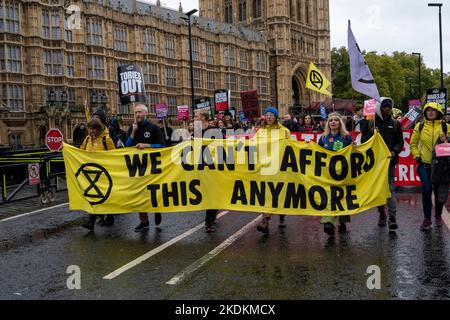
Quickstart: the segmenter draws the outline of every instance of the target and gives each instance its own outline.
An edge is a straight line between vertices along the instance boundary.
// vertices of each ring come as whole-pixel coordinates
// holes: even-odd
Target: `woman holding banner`
[[[278,122],[279,115],[278,110],[274,107],[268,107],[264,113],[264,121],[255,136],[257,138],[266,137],[264,138],[274,137],[274,133],[278,132],[280,139],[290,139],[290,131],[285,127]],[[257,230],[266,234],[269,233],[269,222],[272,214],[263,214],[263,218],[261,223],[257,226]],[[279,228],[285,228],[285,215],[279,215]]]
[[[432,153],[439,139],[444,143],[446,136],[450,135],[450,126],[443,121],[444,115],[443,109],[441,105],[437,103],[432,102],[426,104],[423,110],[424,120],[416,124],[410,143],[411,151],[415,160],[418,164],[417,171],[422,184],[422,198],[424,215],[424,219],[420,228],[423,232],[430,230],[432,226],[431,215],[432,217],[432,195],[433,189],[435,196],[435,227],[442,227],[443,221],[441,216],[445,202],[441,201],[438,196],[440,184],[433,184],[431,176],[432,170]]]
[[[80,149],[85,150],[89,152],[94,151],[100,151],[111,150],[115,149],[114,143],[112,139],[110,138],[108,130],[104,128],[102,123],[99,118],[93,117],[88,123],[89,135],[86,137],[81,146]],[[93,231],[97,215],[91,214],[88,221],[83,224],[82,226],[87,229]],[[109,226],[113,224],[114,220],[113,215],[107,215],[107,216],[102,226]]]
[[[352,144],[352,138],[347,130],[343,119],[339,113],[334,112],[329,115],[325,125],[324,132],[318,143],[322,147],[331,151],[338,151]],[[346,222],[350,222],[350,218],[349,214],[344,216],[339,216],[339,218],[331,216],[322,217],[321,222],[324,226],[324,232],[331,236],[335,236],[335,227],[339,219],[339,232],[346,233]]]

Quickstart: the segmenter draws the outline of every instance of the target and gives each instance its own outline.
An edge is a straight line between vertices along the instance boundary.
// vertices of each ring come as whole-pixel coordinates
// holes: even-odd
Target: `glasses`
[[[266,114],[265,117],[268,118],[273,118],[271,117],[275,118],[275,115],[271,114]]]
[[[335,118],[332,118],[327,121],[331,122],[339,122],[339,119]]]

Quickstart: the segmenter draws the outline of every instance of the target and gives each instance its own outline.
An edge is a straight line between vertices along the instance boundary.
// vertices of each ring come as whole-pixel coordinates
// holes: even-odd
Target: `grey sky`
[[[426,3],[434,1],[420,0],[330,0],[330,11],[331,47],[347,46],[347,20],[351,20],[353,32],[361,49],[363,50],[389,54],[395,51],[416,52],[422,53],[424,61],[430,68],[440,68],[438,7],[428,7]],[[450,1],[438,0],[445,5],[442,7],[444,72],[450,72],[450,33],[449,29],[450,11]],[[198,7],[198,0],[181,0],[182,7],[186,11]],[[161,3],[167,7],[178,9],[180,0],[161,0]],[[151,3],[156,3],[156,0],[150,0]]]

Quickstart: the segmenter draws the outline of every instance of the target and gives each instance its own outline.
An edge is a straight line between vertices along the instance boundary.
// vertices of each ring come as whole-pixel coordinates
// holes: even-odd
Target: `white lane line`
[[[34,211],[27,213],[22,214],[0,220],[0,223],[12,220],[29,215],[30,215],[42,212],[48,210],[57,208],[68,205],[70,203],[65,203],[46,208],[44,208]]]
[[[190,265],[166,282],[166,284],[171,285],[175,285],[182,281],[199,269],[208,262],[228,247],[237,240],[243,235],[251,229],[255,227],[258,222],[262,219],[262,214],[252,221],[231,236],[214,249],[207,254]]]
[[[170,246],[192,234],[201,229],[205,227],[203,222],[195,227],[174,238],[141,256],[132,261],[118,269],[103,277],[103,279],[107,280],[111,280],[128,270],[143,262],[153,256],[159,253]],[[228,211],[224,211],[217,216],[217,220],[218,219],[224,216],[230,212]]]

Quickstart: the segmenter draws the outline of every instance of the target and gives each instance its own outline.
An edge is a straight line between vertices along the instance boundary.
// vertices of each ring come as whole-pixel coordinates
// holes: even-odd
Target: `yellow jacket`
[[[416,161],[420,156],[420,160],[424,163],[431,164],[432,160],[432,152],[441,133],[443,133],[442,126],[442,121],[444,114],[440,105],[436,103],[429,103],[424,106],[423,112],[424,114],[424,125],[422,130],[420,130],[420,122],[416,124],[411,140],[410,145],[413,156]],[[425,112],[427,108],[432,108],[438,110],[438,116],[436,120],[432,121],[426,119]],[[450,126],[446,123],[447,129],[447,136],[450,136]]]
[[[279,123],[275,122],[274,124],[270,125],[265,124],[259,129],[255,135],[255,137],[260,138],[272,138],[272,134],[271,131],[277,129],[279,130],[279,138],[282,139],[290,139],[291,135],[290,130]]]
[[[113,141],[110,137],[109,132],[107,128],[105,128],[99,137],[92,139],[91,135],[89,135],[84,139],[83,143],[80,147],[80,149],[88,151],[98,151],[105,150],[105,149],[103,141],[107,142],[106,143],[107,148],[106,150],[114,150],[115,148]]]

